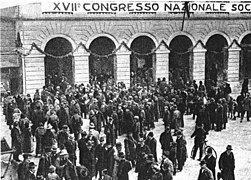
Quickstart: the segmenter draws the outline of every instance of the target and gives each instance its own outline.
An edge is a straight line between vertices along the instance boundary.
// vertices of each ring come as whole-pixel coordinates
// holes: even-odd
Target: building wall
[[[118,17],[113,15],[71,15],[49,14],[43,15],[40,8],[41,4],[36,4],[21,6],[19,10],[18,30],[21,34],[22,42],[26,53],[29,52],[32,43],[35,43],[43,50],[50,39],[57,37],[63,37],[70,41],[75,50],[80,42],[85,44],[87,48],[96,37],[105,36],[111,39],[117,47],[124,41],[129,47],[133,40],[140,36],[146,36],[150,37],[157,47],[163,40],[168,46],[174,37],[180,35],[184,35],[190,38],[194,46],[199,39],[205,45],[208,39],[215,34],[219,34],[225,37],[229,46],[235,38],[239,43],[243,37],[251,32],[250,14],[193,14],[190,19],[185,20],[183,32],[181,31],[182,21],[182,14],[138,15],[127,15],[122,17]],[[44,55],[33,49],[30,55],[25,58],[25,71],[24,73],[26,86],[25,93],[29,93],[33,94],[37,88],[41,89],[44,84]],[[89,80],[89,65],[88,58],[90,54],[81,47],[74,53],[75,63],[75,83],[87,83]],[[228,61],[228,79],[232,86],[234,94],[238,92],[240,88],[239,73],[239,49],[235,43],[229,50],[230,57]],[[116,63],[117,67],[115,76],[118,81],[123,80],[129,84],[128,78],[129,74],[130,60],[130,53],[123,46],[123,50],[118,51]],[[194,48],[193,63],[193,79],[198,80],[204,80],[205,74],[205,49],[200,43]],[[156,53],[156,58],[154,66],[155,71],[155,80],[159,77],[164,76],[168,79],[169,50],[161,44],[161,48]]]
[[[232,43],[234,39],[238,40],[246,33],[250,31],[251,27],[250,20],[230,20],[210,19],[206,21],[202,19],[190,20],[185,21],[184,31],[180,32],[181,25],[181,21],[173,20],[123,20],[102,20],[94,19],[93,21],[87,20],[73,20],[38,20],[34,21],[32,20],[22,21],[23,26],[21,30],[23,39],[23,44],[27,51],[29,50],[33,42],[43,49],[50,38],[59,36],[69,38],[76,47],[80,42],[86,45],[88,49],[91,42],[96,38],[102,36],[106,36],[113,40],[117,46],[124,41],[129,47],[134,38],[141,36],[149,36],[158,45],[163,39],[168,46],[173,38],[179,35],[185,35],[189,37],[193,43],[194,46],[199,39],[205,44],[210,37],[215,34],[219,34],[225,37],[228,43],[228,47]],[[230,69],[229,79],[234,87],[233,86],[234,92],[239,91],[238,64],[238,53],[241,50],[235,47],[231,49],[235,52],[229,54],[234,55],[229,60],[229,71]],[[194,66],[194,79],[199,80],[203,80],[203,70],[205,66],[203,60],[205,49],[201,46],[196,49],[195,50],[194,60],[196,60],[196,64]],[[83,58],[82,63],[78,54],[76,61],[80,63],[76,66],[77,68],[79,77],[83,77],[82,80],[77,77],[79,83],[82,81],[84,83],[88,82],[88,76],[86,75],[87,71],[80,71],[80,66],[84,69],[88,69],[87,64],[88,58]],[[45,78],[41,76],[42,66],[42,59],[38,60],[40,66],[38,73],[43,79]],[[129,63],[127,58],[120,58],[125,63]],[[38,55],[41,53],[33,51],[33,53]],[[124,73],[120,71],[121,74],[128,74]],[[38,59],[34,59],[35,62]],[[163,73],[157,73],[161,75]],[[39,85],[43,85],[40,82]],[[36,87],[39,87],[37,83]],[[35,72],[31,74],[34,75]]]

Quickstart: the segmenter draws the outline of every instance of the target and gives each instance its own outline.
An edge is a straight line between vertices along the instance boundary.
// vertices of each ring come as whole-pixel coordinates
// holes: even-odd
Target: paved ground
[[[225,149],[228,144],[231,144],[233,148],[233,152],[235,156],[236,164],[235,174],[236,176],[236,180],[251,180],[251,122],[244,121],[241,124],[238,118],[236,121],[231,120],[230,119],[226,129],[220,132],[210,131],[210,132],[207,138],[208,142],[207,144],[211,146],[216,150],[218,155],[217,164],[217,173],[218,171],[218,160],[220,155]],[[194,129],[194,125],[195,121],[190,116],[185,116],[185,124],[184,133],[186,137],[187,142],[188,156],[189,156],[182,172],[178,172],[174,178],[174,180],[195,180],[197,179],[200,166],[199,165],[199,161],[190,159],[191,150],[193,146],[193,140],[190,136]],[[1,116],[1,124],[0,131],[1,137],[5,137],[10,145],[11,140],[10,137],[10,132],[4,120],[4,116]],[[17,179],[15,171],[15,163],[12,163],[4,179],[4,180]],[[163,124],[161,120],[155,124],[157,126],[153,131],[158,142],[160,134],[163,132]],[[1,165],[1,173],[3,173],[6,166],[5,162],[7,162],[9,155],[2,155],[1,160],[2,160]],[[132,171],[130,173],[130,180],[137,180],[137,174]],[[158,151],[158,159],[162,158],[161,157],[161,151],[160,144],[159,141],[157,145]],[[88,120],[84,120],[83,130],[88,127]],[[117,140],[122,142],[125,136],[122,136]],[[31,158],[36,163],[38,163],[38,158]]]

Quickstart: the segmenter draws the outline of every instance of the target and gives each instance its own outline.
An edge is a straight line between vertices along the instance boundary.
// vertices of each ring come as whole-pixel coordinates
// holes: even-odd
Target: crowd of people
[[[111,80],[103,83],[93,80],[87,85],[82,84],[72,86],[63,80],[55,85],[50,82],[41,91],[37,90],[32,98],[29,94],[25,97],[20,95],[13,96],[6,94],[4,104],[4,113],[7,124],[11,130],[12,146],[15,150],[13,159],[19,163],[17,171],[20,180],[44,179],[49,180],[65,179],[70,180],[89,180],[95,178],[110,180],[129,180],[128,174],[133,168],[138,174],[138,180],[172,180],[177,171],[182,171],[188,156],[186,146],[187,142],[183,133],[185,114],[191,114],[195,120],[196,127],[191,137],[195,137],[193,157],[195,160],[197,149],[201,150],[199,156],[201,167],[198,180],[211,180],[216,179],[216,159],[213,158],[212,149],[207,149],[207,155],[203,158],[203,144],[209,131],[220,131],[226,127],[229,118],[235,120],[237,112],[241,123],[246,111],[248,121],[251,108],[251,100],[248,92],[242,91],[236,102],[230,95],[231,89],[227,83],[221,88],[212,87],[208,88],[200,81],[198,86],[195,80],[190,85],[186,85],[181,81],[175,86],[163,79],[159,79],[156,84],[145,86],[138,83],[126,89],[124,82],[116,83]],[[235,164],[231,145],[228,145],[226,151],[220,156],[219,167],[222,172],[218,175],[224,180],[233,180]],[[164,131],[157,140],[154,134],[155,122],[160,121],[161,118],[164,123]],[[30,162],[29,157],[33,151],[38,159],[39,163]],[[160,163],[158,158],[157,147],[158,141],[161,145],[162,151]],[[87,119],[91,120],[88,129],[82,129],[83,121]],[[126,133],[124,141],[119,143],[118,138]],[[75,151],[79,149],[79,158]],[[23,160],[18,159],[23,153]],[[176,141],[172,138],[177,135]]]

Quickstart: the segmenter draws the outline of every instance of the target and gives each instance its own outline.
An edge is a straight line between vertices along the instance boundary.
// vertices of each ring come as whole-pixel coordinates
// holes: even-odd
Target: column
[[[126,88],[129,88],[130,86],[130,58],[131,52],[126,48],[124,44],[123,43],[121,47],[116,53],[116,59],[114,63],[114,71],[115,79],[116,83],[120,82],[124,82],[126,86]]]
[[[166,78],[166,82],[169,82],[169,55],[170,51],[169,50],[164,42],[161,42],[160,46],[156,51],[156,57],[155,64],[153,61],[153,71],[154,81],[157,82],[157,79],[160,78],[161,80],[165,77]]]
[[[85,85],[89,83],[89,59],[90,53],[89,53],[84,49],[81,46],[78,51],[75,53],[74,54],[74,63],[75,65],[73,66],[74,68],[73,72],[74,76],[75,84],[81,84],[83,83]]]
[[[45,72],[44,61],[45,55],[40,53],[36,50],[33,50],[30,55],[27,56],[22,58],[23,62],[23,77],[24,75],[23,82],[23,93],[26,94],[30,94],[32,98],[34,94],[36,90],[37,88],[38,90],[39,88],[40,92],[45,84]]]
[[[194,49],[193,52],[193,80],[197,80],[196,81],[198,85],[199,81],[202,81],[204,85],[205,79],[205,61],[206,61],[205,57],[206,53],[206,49],[204,48],[202,43],[200,41]]]
[[[227,80],[231,87],[233,96],[235,97],[240,93],[241,89],[241,87],[239,81],[239,69],[240,53],[241,49],[237,44],[235,40],[230,48],[229,47],[228,54],[228,63]]]

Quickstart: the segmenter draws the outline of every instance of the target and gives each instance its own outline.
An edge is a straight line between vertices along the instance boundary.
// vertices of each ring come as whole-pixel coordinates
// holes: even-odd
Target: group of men
[[[155,85],[147,87],[136,85],[126,89],[123,83],[116,84],[106,83],[96,83],[86,86],[82,84],[73,86],[63,84],[64,88],[51,85],[43,88],[42,92],[36,91],[33,100],[30,96],[24,97],[6,95],[4,113],[8,124],[11,130],[12,144],[15,149],[14,160],[19,161],[19,156],[23,151],[22,146],[31,146],[33,136],[36,140],[36,146],[35,155],[40,158],[35,178],[47,178],[57,176],[61,179],[91,179],[98,176],[102,179],[110,179],[127,180],[129,171],[135,167],[139,180],[160,179],[172,179],[177,170],[182,171],[187,158],[186,142],[182,130],[184,126],[184,115],[192,113],[196,121],[196,130],[204,133],[194,133],[195,139],[195,150],[193,155],[194,159],[197,149],[200,149],[200,160],[202,160],[202,146],[204,142],[206,133],[210,130],[215,130],[219,131],[226,127],[228,117],[229,97],[230,90],[219,91],[208,99],[205,86],[200,82],[198,87],[195,81],[190,88],[175,89],[163,79]],[[159,118],[163,118],[165,129],[159,139],[162,150],[162,161],[158,163],[156,146],[157,142],[151,130],[155,128],[154,122],[158,122]],[[34,165],[26,162],[28,158],[25,154],[24,160],[21,164],[25,163],[26,171],[20,171],[26,179]],[[81,127],[85,118],[90,118],[89,130],[83,131]],[[125,149],[123,154],[122,144],[117,142],[118,137],[124,134],[127,134],[123,144]],[[30,132],[25,140],[22,130],[23,125],[28,131],[31,124]],[[224,177],[225,164],[221,163],[222,174],[225,180],[232,180]],[[79,159],[75,154],[79,148]],[[202,169],[207,160],[201,162]],[[173,141],[173,136],[177,136],[176,142]]]

